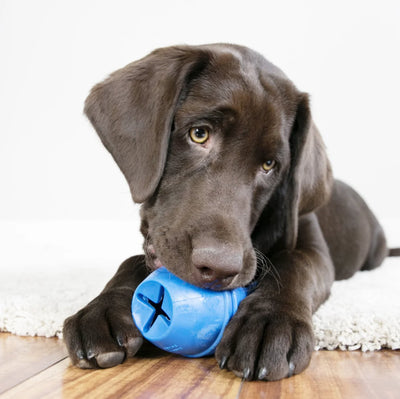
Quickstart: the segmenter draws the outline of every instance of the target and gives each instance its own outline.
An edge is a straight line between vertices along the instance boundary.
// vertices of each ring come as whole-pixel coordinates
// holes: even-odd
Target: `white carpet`
[[[380,268],[366,272],[359,272],[349,280],[338,281],[333,284],[331,297],[319,309],[313,317],[314,328],[316,339],[316,349],[334,349],[351,350],[360,349],[364,351],[386,348],[395,349],[400,349],[400,258],[388,258]]]
[[[5,331],[20,335],[56,336],[61,337],[62,324],[64,319],[78,310],[99,293],[116,269],[118,262],[111,259],[104,259],[100,261],[87,261],[80,264],[77,260],[56,258],[57,268],[52,265],[52,256],[47,256],[43,265],[32,260],[29,268],[14,262],[14,267],[9,268],[5,267],[0,268],[0,331]],[[334,283],[330,299],[318,310],[313,319],[316,338],[316,349],[369,350],[377,350],[383,348],[400,349],[400,258],[388,258],[381,267],[371,272],[359,272],[351,279]],[[93,239],[93,235],[81,230],[80,235]],[[98,248],[102,248],[103,243],[97,240]],[[52,253],[54,255],[61,249],[57,247]],[[105,233],[104,241],[108,242],[109,238]],[[24,256],[25,261],[29,254]]]

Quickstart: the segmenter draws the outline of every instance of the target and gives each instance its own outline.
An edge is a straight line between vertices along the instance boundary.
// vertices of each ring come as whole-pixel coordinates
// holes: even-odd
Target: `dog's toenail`
[[[267,369],[264,367],[262,367],[259,371],[258,375],[258,379],[261,380],[265,379],[265,378],[267,375]]]
[[[243,378],[246,380],[248,380],[250,376],[250,368],[245,368],[243,371]]]
[[[222,369],[224,369],[226,365],[227,361],[227,357],[225,356],[223,356],[220,361],[219,363],[219,367]]]

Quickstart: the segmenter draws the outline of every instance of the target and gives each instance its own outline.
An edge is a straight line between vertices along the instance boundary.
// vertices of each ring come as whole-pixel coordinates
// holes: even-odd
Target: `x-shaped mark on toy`
[[[156,321],[158,317],[163,317],[165,321],[166,321],[170,322],[170,318],[166,312],[162,309],[164,298],[164,289],[161,285],[160,289],[159,298],[158,302],[156,302],[151,299],[143,294],[139,295],[139,299],[144,303],[152,307],[152,311],[148,320],[145,327],[145,332],[146,332],[153,326]]]

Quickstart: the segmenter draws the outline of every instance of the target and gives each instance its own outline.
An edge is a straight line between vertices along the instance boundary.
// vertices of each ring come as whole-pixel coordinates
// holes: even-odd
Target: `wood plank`
[[[0,333],[0,394],[5,391],[49,367],[60,360],[65,359],[67,355],[63,342],[57,338],[31,337],[22,337],[6,333]]]
[[[239,398],[265,398],[272,399],[276,398],[287,399],[332,398],[373,399],[392,399],[399,398],[400,386],[400,351],[381,351],[365,353],[358,351],[351,352],[331,351],[319,351],[314,354],[309,368],[301,374],[281,381],[267,383],[261,382],[244,382]]]
[[[41,338],[24,338],[0,333],[0,348],[2,381],[7,383],[15,378],[8,386],[13,387],[1,395],[1,399],[16,398],[80,398],[85,397],[108,398],[188,398],[192,399],[223,398],[308,398],[321,397],[325,399],[335,398],[373,398],[386,399],[397,398],[400,391],[400,351],[383,351],[368,353],[356,352],[324,351],[316,352],[308,369],[300,375],[278,382],[243,382],[231,373],[219,370],[214,358],[188,359],[166,354],[160,351],[145,349],[138,358],[131,359],[117,367],[104,370],[81,370],[70,365],[69,359],[58,361],[66,355],[61,340]]]
[[[155,358],[140,357],[132,359],[114,368],[102,370],[82,370],[71,366],[69,360],[65,360],[57,364],[8,391],[2,395],[2,399],[25,398],[33,399],[38,398],[78,398],[87,397],[106,398],[189,398],[193,399],[216,398],[236,398],[240,388],[241,380],[230,373],[224,373],[220,371],[214,358],[190,359],[169,355],[163,355]]]

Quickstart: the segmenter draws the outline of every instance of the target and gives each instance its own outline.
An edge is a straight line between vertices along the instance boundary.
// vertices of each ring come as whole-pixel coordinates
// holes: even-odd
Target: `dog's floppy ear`
[[[285,243],[285,247],[289,249],[295,247],[297,241],[298,223],[298,217],[313,211],[326,202],[330,195],[333,181],[331,168],[321,136],[312,120],[310,111],[308,95],[300,92],[296,114],[290,137],[291,164],[288,179],[288,192],[291,194],[287,196],[288,202],[286,210]]]
[[[128,182],[131,192],[134,202],[143,202],[153,194],[161,178],[166,161],[169,139],[176,107],[182,93],[190,77],[203,68],[206,62],[207,54],[186,46],[176,47],[156,50],[144,58],[129,65],[113,73],[103,82],[94,87],[85,102],[85,112],[106,147],[112,155]]]

